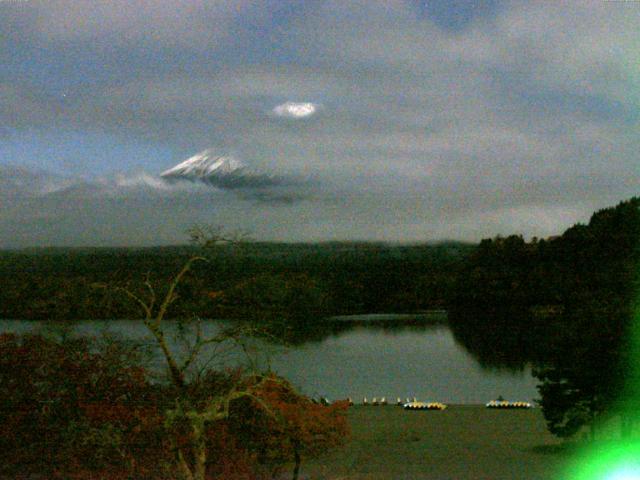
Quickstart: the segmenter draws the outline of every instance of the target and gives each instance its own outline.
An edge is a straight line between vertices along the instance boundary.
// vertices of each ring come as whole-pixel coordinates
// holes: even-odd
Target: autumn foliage
[[[349,431],[346,414],[349,405],[347,401],[334,403],[328,407],[314,402],[310,399],[296,392],[286,380],[273,376],[268,381],[263,383],[257,395],[265,404],[266,408],[252,408],[251,401],[239,402],[233,410],[228,423],[235,436],[240,439],[247,448],[257,454],[257,459],[260,464],[270,469],[271,476],[277,474],[288,464],[293,463],[295,473],[299,470],[301,461],[305,458],[312,458],[342,445],[348,437]]]
[[[155,467],[137,459],[157,457],[163,445],[161,416],[153,393],[146,381],[144,369],[124,361],[118,348],[114,345],[99,352],[92,351],[88,339],[57,341],[40,336],[18,336],[4,333],[0,338],[0,453],[3,457],[0,466],[4,473],[40,473],[52,478],[69,478],[88,472],[110,472],[110,478],[124,478],[130,474],[149,475]]]
[[[178,446],[187,452],[191,432],[174,423],[169,426],[166,417],[176,399],[172,386],[149,383],[147,372],[127,349],[114,342],[100,346],[88,339],[59,340],[36,335],[22,337],[11,334],[2,334],[0,341],[0,476],[43,478],[87,479],[92,478],[124,479],[131,478],[166,479],[179,478],[175,457]],[[203,379],[188,385],[188,393],[194,408],[206,403],[210,397],[224,392],[239,378],[248,383],[242,387],[252,394],[232,403],[229,418],[206,424],[207,478],[248,479],[268,478],[290,465],[297,469],[301,459],[317,455],[341,444],[348,432],[345,416],[346,405],[320,406],[298,393],[285,381],[275,376],[247,376],[236,372],[211,372]]]

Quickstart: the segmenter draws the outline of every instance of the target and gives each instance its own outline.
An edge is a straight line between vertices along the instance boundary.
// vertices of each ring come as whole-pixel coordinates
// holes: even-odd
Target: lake
[[[508,400],[531,401],[537,397],[536,382],[527,367],[520,371],[483,368],[454,338],[447,324],[395,324],[350,323],[348,328],[337,329],[312,341],[285,348],[254,340],[248,344],[250,351],[259,352],[255,360],[262,365],[269,364],[273,370],[287,378],[301,391],[312,396],[325,396],[331,399],[351,397],[359,403],[365,395],[368,399],[384,396],[392,402],[397,398],[416,397],[420,400],[462,404],[484,403],[501,395]],[[141,321],[112,320],[74,322],[69,330],[72,335],[100,335],[104,333],[114,335],[124,340],[143,341],[155,350],[151,354],[157,367],[163,365],[153,342]],[[26,332],[51,331],[56,328],[42,322],[0,320],[0,331],[22,333]],[[217,347],[204,352],[203,358],[213,355],[222,363],[240,362],[238,347]],[[211,320],[203,322],[204,335],[212,335],[229,322]],[[172,345],[177,348],[181,345],[176,322],[167,322],[168,331],[173,332]]]

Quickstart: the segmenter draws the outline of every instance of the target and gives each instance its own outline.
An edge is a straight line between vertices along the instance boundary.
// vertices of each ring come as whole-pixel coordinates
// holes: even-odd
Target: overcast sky
[[[402,241],[471,240],[514,233],[543,237],[559,233],[599,209],[640,194],[640,2],[619,1],[541,2],[419,0],[228,0],[0,0],[0,248],[39,245],[146,245],[184,242],[186,229],[196,221],[247,229],[259,240],[325,240],[346,239]],[[164,170],[207,148],[235,157],[251,167],[315,179],[289,202],[197,185],[165,185],[157,176]]]

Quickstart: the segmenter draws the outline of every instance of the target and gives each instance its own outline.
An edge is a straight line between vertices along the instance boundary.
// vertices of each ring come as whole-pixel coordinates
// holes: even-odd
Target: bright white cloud
[[[274,114],[281,117],[297,119],[309,117],[317,112],[320,107],[318,104],[307,102],[293,102],[289,101],[277,106],[273,110]]]

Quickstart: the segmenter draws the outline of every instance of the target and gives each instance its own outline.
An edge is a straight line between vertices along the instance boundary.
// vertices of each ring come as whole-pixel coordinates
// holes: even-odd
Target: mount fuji
[[[161,173],[161,177],[167,181],[199,181],[223,189],[258,189],[296,183],[284,177],[251,169],[234,157],[217,155],[212,149],[208,149],[191,157],[179,164]]]

